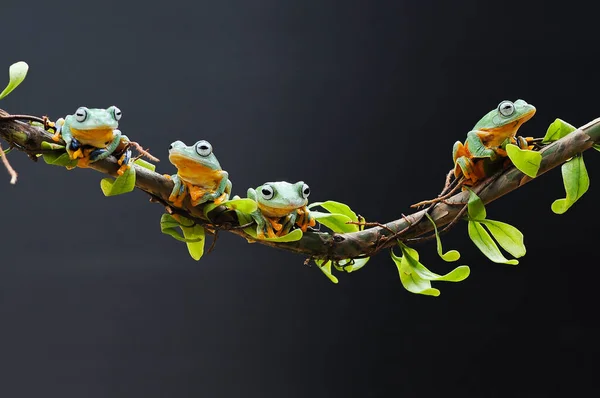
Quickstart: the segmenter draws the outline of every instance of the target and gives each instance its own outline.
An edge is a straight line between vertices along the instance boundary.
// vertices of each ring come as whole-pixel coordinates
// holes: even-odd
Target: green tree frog
[[[513,103],[507,100],[500,102],[498,106],[480,119],[468,134],[464,145],[458,140],[453,146],[453,160],[455,164],[454,174],[457,178],[464,174],[466,185],[473,184],[478,180],[487,176],[484,169],[486,162],[474,161],[478,159],[485,159],[490,162],[494,162],[499,157],[506,157],[505,145],[509,143],[517,144],[522,149],[531,149],[529,142],[532,138],[515,137],[520,126],[531,118],[536,113],[536,108],[523,100],[519,99]]]
[[[247,192],[247,197],[257,202],[257,209],[251,215],[257,225],[257,235],[260,239],[264,239],[266,231],[266,235],[270,238],[286,235],[295,224],[304,232],[306,231],[308,226],[314,226],[316,223],[306,206],[308,202],[307,199],[310,193],[310,187],[302,181],[300,181],[294,184],[282,181],[283,182],[268,182],[254,189],[250,187]]]
[[[228,178],[228,173],[222,169],[216,157],[213,152],[211,144],[207,141],[201,140],[190,146],[178,140],[169,145],[169,161],[178,168],[177,174],[165,177],[173,179],[174,187],[168,200],[181,208],[185,195],[189,193],[192,205],[196,206],[209,201],[219,204],[229,199],[233,183]]]
[[[87,167],[88,163],[99,161],[108,157],[122,144],[128,143],[129,139],[118,130],[118,123],[122,115],[121,110],[114,105],[106,109],[98,109],[83,107],[79,107],[74,114],[58,119],[55,124],[56,132],[53,137],[53,141],[57,141],[62,137],[66,144],[66,150],[71,159],[79,159],[78,166]],[[127,149],[118,162],[123,165],[119,171],[121,175],[124,168],[129,167],[131,152]]]

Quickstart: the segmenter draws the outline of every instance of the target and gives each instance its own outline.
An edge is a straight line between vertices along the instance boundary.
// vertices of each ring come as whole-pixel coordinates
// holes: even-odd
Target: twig
[[[18,175],[16,171],[13,169],[8,160],[5,152],[0,143],[0,157],[2,157],[2,161],[10,176],[11,176],[10,183],[11,184],[16,184]]]

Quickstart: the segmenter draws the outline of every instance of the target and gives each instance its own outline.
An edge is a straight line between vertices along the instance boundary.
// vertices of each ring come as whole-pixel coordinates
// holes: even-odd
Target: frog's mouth
[[[532,108],[531,110],[512,122],[500,127],[488,128],[487,129],[483,128],[480,130],[484,131],[489,132],[505,137],[514,136],[521,125],[532,118],[536,112],[536,108]]]
[[[94,129],[85,129],[85,130],[70,128],[73,137],[81,143],[85,145],[89,145],[93,146],[97,148],[101,148],[105,146],[113,140],[114,128],[102,126]]]
[[[270,205],[263,203],[257,203],[258,207],[265,216],[270,217],[283,217],[289,214],[293,211],[297,209],[301,208],[307,204],[307,200],[301,200],[303,201],[291,202],[291,201],[285,204],[275,205],[277,204]]]

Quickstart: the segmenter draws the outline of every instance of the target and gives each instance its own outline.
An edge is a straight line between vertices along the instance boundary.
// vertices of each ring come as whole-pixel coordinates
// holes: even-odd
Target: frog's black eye
[[[170,144],[168,149],[169,151],[173,149],[173,145],[171,144]]]
[[[504,116],[510,116],[514,113],[515,109],[514,104],[510,101],[502,101],[498,106],[498,111]]]
[[[113,107],[113,116],[115,120],[119,121],[121,119],[122,115],[122,113],[120,109],[116,107]]]
[[[212,152],[212,147],[211,145],[208,141],[202,140],[196,143],[196,152],[201,156],[205,156],[203,157],[209,156]]]
[[[78,108],[75,114],[75,119],[79,122],[84,122],[86,119],[88,115],[87,109],[85,107],[82,107]]]
[[[307,184],[303,184],[302,189],[302,195],[306,200],[310,194],[310,189],[308,185]]]
[[[264,199],[269,200],[273,198],[274,194],[274,189],[269,185],[264,185],[261,189],[261,193]]]

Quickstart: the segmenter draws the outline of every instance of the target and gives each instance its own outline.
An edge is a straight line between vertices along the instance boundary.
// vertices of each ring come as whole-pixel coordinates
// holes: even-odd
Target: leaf
[[[101,188],[105,196],[113,196],[130,192],[135,188],[136,174],[134,167],[130,167],[125,170],[123,174],[118,177],[114,180],[109,178],[105,178],[101,180]]]
[[[51,165],[67,167],[73,167],[77,166],[78,160],[76,159],[70,159],[69,155],[65,152],[60,152],[52,152],[43,154],[43,158],[46,163]]]
[[[530,150],[524,150],[513,144],[508,144],[506,147],[506,151],[508,155],[515,167],[528,176],[532,178],[536,177],[542,160],[542,155],[538,152]]]
[[[468,214],[470,219],[475,220],[481,220],[485,219],[487,215],[486,212],[485,207],[483,203],[479,197],[471,190],[470,191],[468,203]]]
[[[170,236],[177,240],[184,242],[197,242],[201,239],[186,238],[178,232],[178,228],[183,227],[189,228],[193,226],[193,221],[189,220],[186,218],[178,216],[185,221],[189,221],[189,225],[182,225],[182,223],[171,215],[166,213],[161,216],[160,224],[161,228],[161,232]]]
[[[344,215],[351,219],[351,221],[358,221],[358,217],[355,212],[351,210],[351,209],[348,205],[338,202],[329,200],[331,201],[319,202],[314,202],[308,206],[309,209],[313,207],[319,206],[324,208],[330,213],[335,213]]]
[[[0,99],[4,98],[16,88],[25,78],[27,74],[28,70],[28,64],[22,61],[20,61],[13,64],[9,67],[9,82],[5,89],[0,93]]]
[[[426,268],[423,264],[419,262],[418,254],[415,250],[404,245],[400,245],[403,255],[411,268],[415,272],[423,279],[431,281],[439,281],[458,282],[467,278],[470,273],[469,267],[465,265],[456,268],[450,272],[444,275],[439,275]]]
[[[460,257],[460,253],[456,250],[451,250],[446,253],[443,253],[442,245],[441,240],[438,233],[437,227],[434,221],[428,213],[425,213],[426,217],[430,220],[434,228],[436,238],[437,246],[437,250],[438,254],[444,261],[451,262],[457,261]]]
[[[186,240],[186,244],[190,255],[194,260],[198,261],[202,257],[204,253],[205,239],[205,230],[201,225],[197,224],[191,227],[181,226],[181,230],[183,231],[183,235]]]
[[[354,272],[362,268],[369,261],[370,257],[365,258],[340,260],[339,264],[345,272],[349,273]]]
[[[204,215],[206,216],[213,210],[219,206],[225,206],[229,209],[239,211],[239,212],[249,214],[253,212],[257,209],[257,202],[251,199],[247,198],[240,198],[238,197],[233,199],[223,202],[217,205],[213,202],[207,204],[204,208]]]
[[[358,232],[359,228],[357,224],[347,224],[345,223],[350,222],[353,220],[347,216],[343,214],[331,213],[327,213],[314,211],[310,211],[311,217],[332,230],[334,232],[339,233]]]
[[[253,227],[249,227],[244,229],[246,233],[256,240],[261,240],[275,242],[287,242],[296,241],[301,239],[303,235],[302,231],[300,229],[296,229],[287,234],[280,237],[272,238],[267,238],[259,239],[256,234],[256,229]]]
[[[480,221],[487,227],[489,231],[500,245],[504,249],[513,256],[517,258],[524,256],[526,253],[526,249],[523,242],[524,238],[523,234],[518,229],[513,226],[503,222],[491,220]]]
[[[137,159],[133,162],[136,164],[144,168],[148,169],[152,171],[155,171],[156,167],[155,165],[142,159]]]
[[[331,269],[331,261],[329,260],[323,264],[323,260],[315,260],[315,262],[319,268],[332,282],[336,284],[338,283],[338,279],[332,274]]]
[[[391,251],[391,257],[397,267],[401,282],[405,289],[413,293],[433,296],[437,296],[441,295],[439,290],[431,287],[431,282],[422,278],[414,272],[406,259],[406,255],[399,257],[395,255],[393,251]]]
[[[558,118],[548,127],[548,128],[546,133],[542,141],[544,143],[555,141],[567,135],[577,128],[564,121]]]
[[[551,206],[552,211],[557,214],[563,214],[588,190],[590,182],[588,174],[584,163],[582,153],[572,158],[561,166],[561,170],[566,194],[566,198],[555,200]]]
[[[600,151],[600,144],[594,144],[593,147],[595,150]]]
[[[41,149],[46,150],[64,150],[65,146],[59,144],[42,141],[41,144]]]
[[[469,236],[473,242],[487,258],[496,263],[503,263],[513,265],[517,265],[519,261],[515,259],[509,260],[504,257],[495,243],[489,234],[482,226],[480,222],[476,221],[468,221],[468,232]]]

